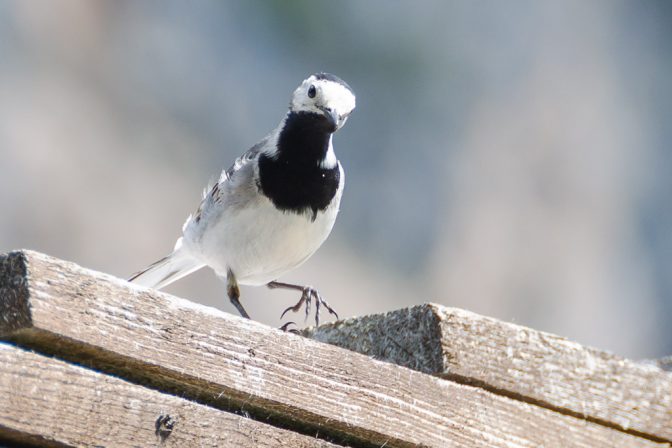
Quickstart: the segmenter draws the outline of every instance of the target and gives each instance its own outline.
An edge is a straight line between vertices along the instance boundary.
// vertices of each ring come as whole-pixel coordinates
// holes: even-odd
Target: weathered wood
[[[116,448],[160,446],[165,447],[270,447],[285,446],[309,448],[337,446],[323,440],[312,438],[156,391],[80,367],[27,351],[5,343],[0,344],[0,440],[10,434],[12,441],[57,445],[91,447],[111,446]]]
[[[197,398],[214,406],[239,406],[258,416],[264,415],[349,440],[363,446],[508,447],[512,446],[635,447],[660,446],[654,442],[603,426],[488,392],[480,388],[459,384],[372,359],[356,353],[320,343],[145,288],[37,253],[26,251],[0,257],[0,302],[6,302],[3,309],[30,310],[30,316],[14,315],[0,320],[0,333],[16,342],[48,351],[139,381],[149,381],[156,387]]]
[[[644,434],[653,439],[672,441],[672,374],[652,365],[643,365],[596,349],[584,347],[561,337],[489,318],[462,310],[428,304],[384,314],[357,318],[325,325],[305,332],[309,337],[424,372],[476,385],[574,415],[581,416],[626,430]]]
[[[672,371],[672,356],[667,356],[656,360],[655,364],[662,369],[666,371]]]

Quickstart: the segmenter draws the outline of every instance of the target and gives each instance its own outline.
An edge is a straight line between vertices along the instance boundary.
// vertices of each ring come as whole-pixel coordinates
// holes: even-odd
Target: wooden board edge
[[[0,343],[0,402],[11,404],[0,413],[0,437],[17,442],[54,446],[175,446],[190,446],[198,441],[220,446],[271,447],[280,441],[287,446],[334,448],[338,446],[326,440],[307,436],[160,392],[127,382],[121,379],[45,356],[5,343]]]

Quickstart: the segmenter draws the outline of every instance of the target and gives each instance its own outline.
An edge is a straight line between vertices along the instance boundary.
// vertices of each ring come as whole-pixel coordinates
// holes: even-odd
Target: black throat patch
[[[314,221],[318,212],[326,209],[336,194],[340,180],[340,172],[338,164],[332,168],[321,168],[319,164],[327,154],[331,133],[330,126],[326,118],[318,114],[302,112],[290,112],[279,135],[278,142],[278,150],[274,158],[262,153],[259,159],[259,187],[262,193],[269,198],[278,209],[299,214],[310,212]]]

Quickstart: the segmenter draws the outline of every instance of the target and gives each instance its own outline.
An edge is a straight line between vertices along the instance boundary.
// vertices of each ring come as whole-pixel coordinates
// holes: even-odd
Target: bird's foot
[[[301,307],[305,305],[305,319],[307,319],[310,313],[312,302],[315,301],[315,325],[319,327],[320,313],[321,306],[323,306],[338,319],[338,315],[335,311],[321,295],[317,290],[309,286],[303,288],[300,300],[295,305],[285,309],[281,316],[281,320],[287,312],[291,310],[293,312],[300,312]]]

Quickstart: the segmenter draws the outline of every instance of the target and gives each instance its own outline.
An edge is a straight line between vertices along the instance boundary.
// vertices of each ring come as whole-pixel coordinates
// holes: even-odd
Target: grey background
[[[665,1],[354,1],[231,2],[123,1],[0,1],[0,252],[24,246],[123,277],[169,252],[187,215],[196,209],[205,183],[278,124],[298,83],[312,72],[325,70],[344,78],[358,94],[358,107],[345,128],[335,136],[336,151],[346,170],[346,190],[336,228],[323,248],[305,265],[282,279],[316,285],[343,317],[390,310],[427,301],[459,307],[552,332],[630,357],[652,357],[672,353],[672,209],[671,205],[672,3]],[[170,292],[232,312],[222,284],[206,269],[166,289]],[[255,319],[279,327],[279,312],[297,299],[296,294],[243,287],[243,302]]]

